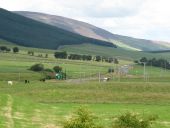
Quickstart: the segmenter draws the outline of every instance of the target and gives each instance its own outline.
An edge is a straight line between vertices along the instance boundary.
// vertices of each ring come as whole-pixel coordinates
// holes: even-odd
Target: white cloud
[[[170,9],[169,4],[170,6],[170,0],[92,0],[88,1],[82,0],[71,0],[67,1],[61,0],[0,0],[0,7],[10,10],[22,10],[42,12],[52,14],[59,15],[76,19],[84,21],[90,23],[108,30],[114,33],[126,35],[141,38],[147,38],[149,39],[170,41]]]

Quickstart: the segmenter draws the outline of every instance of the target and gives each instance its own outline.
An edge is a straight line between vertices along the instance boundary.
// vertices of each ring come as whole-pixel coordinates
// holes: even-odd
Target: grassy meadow
[[[169,112],[170,104],[170,95],[169,93],[170,89],[170,85],[167,83],[144,83],[134,82],[130,83],[124,82],[117,82],[101,83],[95,82],[73,83],[60,81],[56,82],[50,82],[42,83],[37,81],[33,81],[30,85],[25,85],[21,82],[16,82],[14,86],[7,86],[5,82],[0,82],[0,94],[0,120],[1,118],[0,126],[5,128],[10,127],[21,128],[19,127],[30,128],[38,127],[42,128],[47,127],[53,128],[61,127],[64,119],[65,120],[70,117],[71,113],[75,111],[80,105],[86,106],[98,116],[101,121],[99,122],[109,128],[114,116],[119,115],[125,112],[134,112],[139,113],[145,115],[158,115],[158,120],[154,123],[153,128],[169,128],[170,124],[170,116]]]
[[[158,115],[159,119],[151,126],[154,128],[170,128],[170,122],[170,71],[161,68],[149,67],[151,66],[146,67],[147,80],[144,80],[143,75],[143,66],[134,65],[129,71],[128,75],[122,75],[115,73],[108,74],[108,68],[117,68],[123,65],[133,64],[133,62],[128,60],[120,60],[120,64],[116,65],[103,62],[81,61],[77,61],[54,59],[52,50],[35,49],[35,56],[31,56],[27,54],[27,50],[34,50],[34,49],[20,47],[21,51],[17,54],[9,53],[0,53],[0,128],[58,128],[62,127],[63,121],[69,118],[76,109],[81,106],[86,106],[99,117],[96,121],[109,128],[111,128],[111,123],[114,116],[127,112],[132,112],[139,113],[145,116],[150,115]],[[63,67],[63,70],[67,72],[68,79],[63,81],[53,80],[47,80],[45,83],[38,80],[43,77],[43,73],[38,73],[28,70],[32,64],[41,63],[47,68],[53,69],[52,68],[57,65]],[[99,74],[100,73],[101,77],[109,77],[111,78],[109,82],[98,81]],[[48,58],[42,57],[38,57],[38,54],[43,54],[44,57],[47,52],[49,56]],[[8,80],[11,80],[15,83],[11,86],[6,84]],[[23,80],[28,79],[30,80],[30,84],[25,84]]]

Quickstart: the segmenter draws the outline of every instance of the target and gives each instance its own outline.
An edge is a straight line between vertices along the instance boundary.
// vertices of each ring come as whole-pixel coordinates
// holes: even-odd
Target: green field
[[[88,107],[102,120],[102,124],[108,127],[111,122],[113,116],[126,112],[131,111],[145,115],[157,115],[160,117],[157,121],[153,126],[153,128],[169,128],[170,124],[170,116],[169,112],[170,108],[170,97],[169,90],[170,92],[170,87],[169,83],[147,83],[131,82],[133,83],[121,82],[123,83],[117,82],[102,83],[94,82],[81,83],[55,82],[50,82],[43,83],[34,81],[29,85],[25,85],[21,82],[20,84],[16,82],[14,86],[9,86],[4,82],[0,82],[0,91],[1,95],[0,96],[0,120],[1,118],[0,127],[13,127],[17,128],[22,127],[30,128],[37,127],[41,127],[43,128],[49,126],[53,127],[62,126],[62,122],[70,116],[71,112],[75,111],[79,106],[84,105]]]
[[[115,73],[108,74],[108,68],[117,68],[123,65],[133,64],[133,61],[121,60],[119,64],[115,65],[103,62],[83,61],[73,61],[69,60],[55,59],[53,55],[53,51],[46,51],[42,49],[36,49],[34,56],[27,55],[27,50],[32,50],[29,48],[22,49],[21,47],[21,52],[16,54],[10,53],[0,53],[0,128],[57,128],[62,127],[63,121],[69,118],[72,112],[74,112],[80,106],[86,106],[96,114],[99,118],[98,122],[107,127],[110,128],[113,117],[129,111],[139,113],[145,116],[150,115],[158,115],[158,120],[153,124],[153,128],[170,128],[170,83],[170,71],[161,68],[149,67],[151,66],[146,67],[147,80],[144,80],[143,75],[143,66],[133,65],[128,74],[126,75],[122,75]],[[38,73],[28,70],[32,64],[41,63],[47,68],[52,68],[57,65],[63,67],[63,70],[67,72],[68,79],[64,81],[49,80],[44,83],[38,80],[43,77],[43,73]],[[109,82],[99,82],[99,72],[102,77],[109,77],[111,78]],[[44,55],[48,53],[50,57],[46,58],[36,56],[41,53]],[[14,86],[7,85],[8,80],[14,81]],[[25,79],[30,79],[30,84],[24,84]]]

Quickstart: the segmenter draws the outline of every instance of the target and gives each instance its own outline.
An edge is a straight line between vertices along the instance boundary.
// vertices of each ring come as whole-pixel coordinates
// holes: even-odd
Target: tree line
[[[69,54],[65,51],[60,52],[58,51],[54,53],[55,58],[63,59],[78,60],[89,61],[93,61],[102,62],[100,61],[104,62],[113,63],[111,62],[118,64],[119,63],[117,58],[106,57],[97,55],[98,56],[87,55],[73,54]]]
[[[9,52],[13,51],[15,53],[19,52],[19,48],[17,47],[13,47],[12,49],[5,46],[0,46],[0,52]]]
[[[139,61],[135,61],[135,63],[142,65],[145,63],[146,65],[151,66],[159,67],[167,69],[170,69],[170,62],[168,60],[164,59],[160,58],[162,59],[157,59],[155,58],[149,59],[145,57],[142,57]]]

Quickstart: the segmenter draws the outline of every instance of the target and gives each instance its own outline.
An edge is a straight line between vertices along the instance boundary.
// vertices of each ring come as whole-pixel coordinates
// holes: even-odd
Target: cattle
[[[29,80],[25,80],[25,84],[29,83]]]
[[[47,79],[44,78],[40,79],[40,81],[45,82],[46,80]]]
[[[13,82],[12,81],[8,81],[8,85],[13,85]]]

